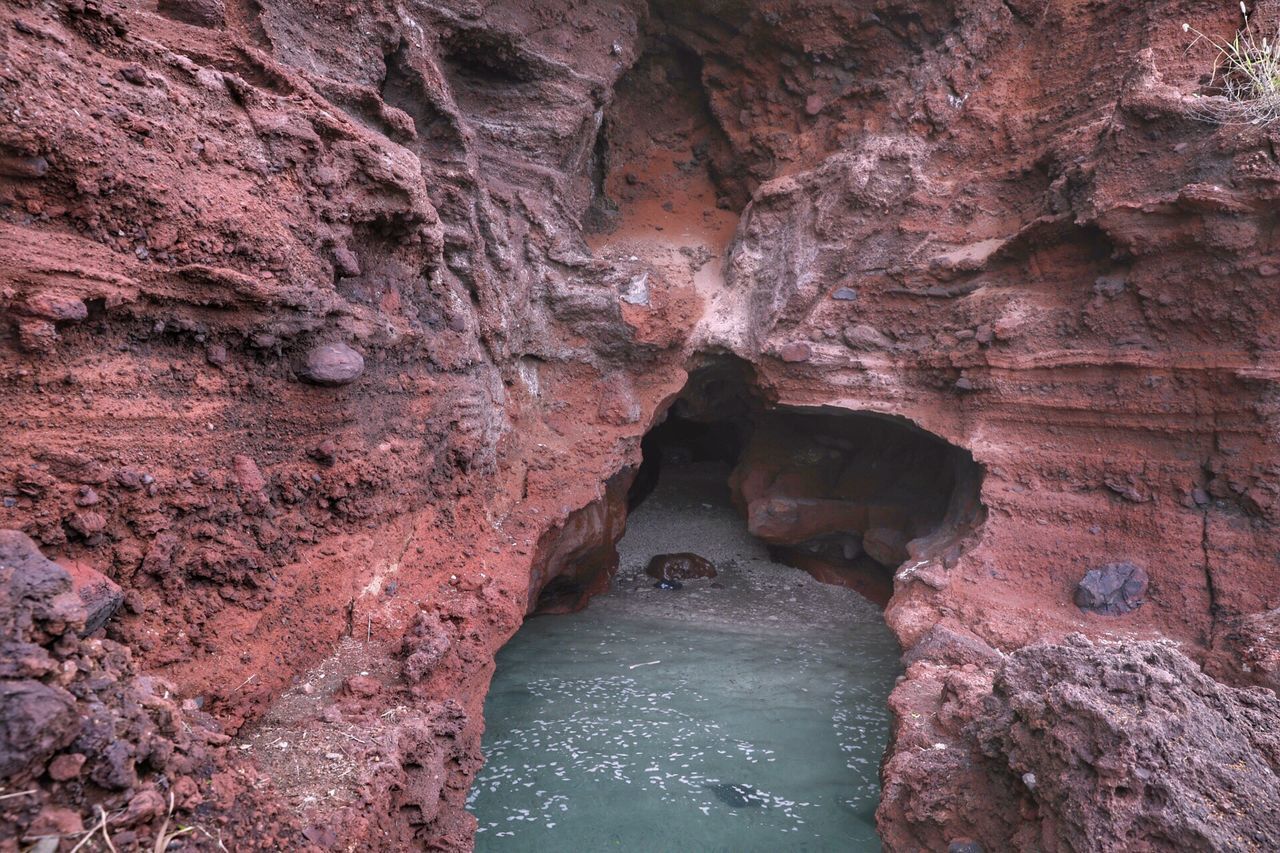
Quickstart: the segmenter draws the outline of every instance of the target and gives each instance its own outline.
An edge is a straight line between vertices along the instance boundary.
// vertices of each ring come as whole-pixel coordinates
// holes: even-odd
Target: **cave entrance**
[[[771,408],[756,395],[749,367],[719,360],[698,371],[644,441],[644,462],[629,485],[616,481],[604,503],[631,507],[615,558],[616,577],[586,608],[567,615],[530,619],[500,652],[486,705],[485,766],[477,776],[468,803],[478,820],[477,850],[662,849],[874,849],[879,843],[873,818],[880,799],[879,766],[891,731],[887,698],[902,670],[898,645],[873,597],[843,576],[870,576],[886,586],[900,557],[955,554],[977,515],[978,468],[967,455],[903,421],[878,416]],[[690,552],[712,564],[663,584],[663,569],[692,565],[653,558]],[[580,570],[601,555],[578,545],[552,550]],[[842,576],[840,585],[820,582],[814,561]],[[809,568],[810,576],[779,559]]]
[[[733,360],[717,361],[692,373],[685,390],[643,442],[643,462],[628,495],[629,510],[638,507],[656,485],[664,467],[713,462],[728,466],[725,484],[730,498],[747,522],[749,532],[768,545],[773,559],[805,570],[822,582],[848,586],[883,607],[892,595],[894,571],[905,562],[935,559],[950,566],[985,516],[979,500],[982,470],[969,453],[901,418],[876,413],[766,406],[755,392],[750,367]]]

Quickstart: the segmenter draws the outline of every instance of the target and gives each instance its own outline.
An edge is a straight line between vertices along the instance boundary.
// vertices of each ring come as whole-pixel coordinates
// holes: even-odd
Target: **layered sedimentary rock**
[[[1014,0],[518,3],[71,2],[11,3],[0,14],[0,382],[4,392],[0,527],[24,531],[51,559],[92,568],[122,588],[124,605],[89,639],[30,638],[56,661],[100,641],[119,684],[160,676],[185,706],[241,742],[207,739],[175,776],[140,754],[120,758],[110,794],[80,786],[71,730],[97,717],[53,669],[3,674],[6,693],[49,693],[68,725],[29,747],[20,772],[37,793],[0,802],[0,841],[92,824],[95,804],[139,801],[131,822],[108,827],[150,845],[169,808],[226,844],[467,848],[474,827],[462,804],[479,760],[480,710],[495,651],[539,602],[574,607],[607,577],[644,435],[710,354],[740,358],[766,404],[903,417],[981,465],[982,522],[958,553],[932,548],[897,568],[887,616],[913,663],[891,701],[899,716],[879,824],[891,847],[972,841],[997,850],[1019,834],[1068,826],[1085,843],[1119,831],[1156,836],[1176,825],[1139,819],[1108,826],[1070,811],[1097,793],[1049,756],[1023,756],[1017,699],[1039,677],[1009,667],[1021,647],[1074,633],[1175,642],[1215,680],[1276,688],[1280,469],[1276,462],[1276,130],[1205,124],[1191,104],[1213,59],[1187,47],[1181,21],[1230,37],[1239,13],[1187,1],[1094,5]],[[1084,614],[1072,599],[1085,573],[1125,562],[1149,575],[1141,606],[1119,615]],[[385,769],[313,791],[327,751],[299,745],[303,731],[337,741],[362,728]],[[1006,704],[980,738],[959,724],[993,695]],[[1062,803],[1047,813],[1018,773],[1031,773]],[[1073,725],[1077,711],[1059,703],[1046,718],[1055,733]],[[892,560],[909,541],[876,534],[877,551]],[[971,819],[1007,803],[1009,825]],[[127,686],[103,704],[131,708]],[[1184,677],[1191,663],[1149,664]]]

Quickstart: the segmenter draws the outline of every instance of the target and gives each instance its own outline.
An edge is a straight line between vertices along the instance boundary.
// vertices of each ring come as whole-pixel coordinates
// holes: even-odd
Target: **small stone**
[[[344,246],[333,249],[333,260],[336,271],[343,277],[355,277],[361,275],[361,269],[357,257],[351,250]]]
[[[648,575],[659,580],[676,581],[698,578],[715,578],[718,572],[712,562],[696,554],[686,552],[655,555],[649,562],[645,570]]]
[[[954,840],[949,843],[947,849],[947,853],[984,853],[984,849],[980,843],[970,840],[964,839],[962,840]]]
[[[123,488],[129,491],[136,491],[142,489],[144,485],[143,476],[141,473],[128,469],[120,469],[115,474],[115,478],[118,484]]]
[[[811,348],[807,343],[801,342],[792,342],[783,346],[779,352],[780,357],[784,362],[793,363],[806,362],[811,358],[812,352]]]
[[[824,101],[819,95],[811,94],[806,98],[805,105],[805,111],[808,116],[816,116],[821,112],[825,105]]]
[[[125,81],[137,86],[145,86],[148,82],[146,72],[144,68],[137,64],[130,64],[120,69],[120,75]]]
[[[238,455],[233,458],[233,475],[241,491],[247,495],[259,495],[266,489],[267,481],[260,469],[252,458],[245,455]]]
[[[832,298],[837,301],[856,301],[858,298],[858,293],[856,289],[848,287],[841,287],[832,293]]]
[[[125,608],[131,613],[135,615],[140,615],[146,612],[146,603],[141,593],[136,590],[130,590],[125,593],[124,604]]]
[[[1103,276],[1096,278],[1093,287],[1094,292],[1100,296],[1114,299],[1124,292],[1126,285],[1126,279],[1122,276]]]
[[[85,507],[96,505],[100,499],[98,494],[95,489],[88,485],[81,485],[78,490],[73,502],[78,506]]]
[[[661,580],[654,584],[655,588],[663,590],[677,590],[681,589],[683,585],[679,581],[669,580]]]
[[[345,692],[349,695],[364,698],[373,698],[382,692],[382,685],[376,680],[368,676],[356,675],[347,679],[344,685]]]
[[[954,628],[938,623],[913,647],[904,654],[904,664],[908,666],[922,660],[956,666],[971,664],[981,666],[994,666],[1000,662],[1002,655],[978,636],[962,628]]]
[[[962,377],[955,381],[953,386],[956,391],[965,392],[970,392],[976,390],[976,387],[972,380],[966,377]]]
[[[87,615],[85,627],[81,631],[82,636],[88,636],[103,626],[124,602],[124,592],[120,586],[100,572],[85,563],[77,561],[69,561],[63,564],[71,578],[73,591],[79,596]]]
[[[215,367],[221,368],[226,365],[228,357],[228,353],[225,345],[214,343],[206,347],[205,357],[208,364]]]
[[[124,814],[117,818],[118,824],[127,827],[146,822],[165,813],[167,806],[165,799],[160,792],[148,784],[130,799]]]
[[[137,763],[134,759],[134,746],[123,740],[115,740],[98,755],[88,777],[104,788],[123,790],[138,784],[138,776]]]
[[[79,814],[72,809],[57,807],[50,805],[43,808],[27,829],[27,835],[33,837],[50,837],[69,836],[83,834],[84,830],[83,822]],[[57,850],[57,840],[52,849]]]
[[[47,173],[49,168],[48,162],[43,156],[6,156],[0,155],[0,175],[14,178],[31,179],[43,178]]]
[[[317,446],[310,451],[310,457],[323,466],[329,467],[335,464],[338,452],[338,448],[335,442],[331,439],[325,439]]]
[[[100,513],[90,510],[73,513],[65,519],[66,526],[88,541],[94,541],[102,534],[106,527],[106,518]]]
[[[49,353],[53,351],[59,338],[55,325],[50,321],[42,319],[24,319],[18,321],[18,344],[23,351],[31,353]]]
[[[78,753],[69,753],[56,756],[50,763],[47,769],[48,774],[55,781],[64,782],[78,777],[86,760],[85,755]]]
[[[1107,565],[1087,572],[1078,585],[1075,595],[1075,603],[1082,610],[1103,615],[1122,615],[1133,611],[1142,605],[1142,597],[1146,592],[1149,579],[1144,569],[1132,563],[1122,562]]]
[[[4,722],[5,737],[0,741],[0,777],[7,778],[29,770],[36,773],[57,752],[71,743],[80,731],[80,720],[77,714],[74,697],[64,690],[29,679],[11,680],[0,681],[0,717]]]
[[[343,343],[316,346],[308,352],[305,365],[299,375],[305,380],[314,384],[326,386],[342,386],[355,381],[364,371],[364,358],[360,353]]]
[[[893,342],[885,335],[873,327],[865,324],[856,324],[845,329],[843,333],[844,341],[850,348],[860,350],[884,350],[893,348]]]
[[[76,322],[85,320],[88,316],[88,310],[86,304],[80,299],[68,296],[46,293],[40,293],[29,298],[25,304],[26,311],[36,316],[55,322]]]

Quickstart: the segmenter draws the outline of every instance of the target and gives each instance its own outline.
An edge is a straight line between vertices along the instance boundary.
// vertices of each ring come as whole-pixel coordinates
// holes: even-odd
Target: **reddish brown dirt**
[[[1233,6],[1180,0],[1135,4],[971,0],[853,4],[803,0],[769,2],[299,3],[289,0],[15,0],[0,10],[0,499],[0,527],[24,531],[49,558],[99,571],[124,589],[124,605],[94,637],[34,599],[5,602],[4,684],[32,680],[70,692],[82,728],[90,718],[93,666],[110,673],[114,717],[134,775],[89,777],[105,740],[22,751],[0,799],[0,850],[52,833],[67,847],[104,812],[119,849],[153,845],[174,795],[175,821],[197,828],[170,848],[468,849],[474,829],[462,803],[480,760],[481,709],[495,653],[558,577],[558,608],[579,606],[607,576],[641,439],[709,352],[750,363],[767,403],[897,415],[970,454],[982,467],[983,522],[959,554],[936,548],[898,569],[886,614],[912,663],[891,701],[897,720],[879,826],[891,850],[938,849],[972,838],[992,850],[1063,824],[998,756],[1021,736],[1015,713],[1003,732],[969,732],[987,697],[1028,692],[1002,654],[1076,633],[1134,641],[1170,638],[1218,683],[1278,687],[1280,580],[1275,204],[1280,183],[1276,128],[1218,127],[1196,120],[1190,100],[1213,58],[1187,46],[1182,20],[1227,37],[1240,22]],[[1128,560],[1151,575],[1144,605],[1121,618],[1081,613],[1071,596],[1086,570]],[[331,343],[359,352],[364,369],[348,384],[315,385],[307,355]],[[185,721],[200,734],[172,767],[139,746]],[[1060,767],[1056,798],[1095,794]],[[1083,838],[1100,839],[1101,824],[1070,817]]]

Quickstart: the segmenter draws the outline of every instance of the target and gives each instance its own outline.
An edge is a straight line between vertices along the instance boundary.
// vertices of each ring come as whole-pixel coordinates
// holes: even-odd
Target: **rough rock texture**
[[[919,646],[930,650],[908,656],[911,692],[932,680],[940,683],[941,712],[930,722],[899,717],[885,795],[886,807],[911,819],[886,825],[885,842],[892,849],[939,849],[978,837],[990,849],[1045,850],[1272,850],[1280,837],[1280,701],[1270,689],[1232,688],[1212,679],[1168,641],[1092,641],[1080,634],[1070,635],[1061,643],[1034,643],[1003,657],[962,634],[939,626]],[[963,780],[965,787],[935,784],[940,778]]]
[[[43,834],[78,835],[93,824],[99,808],[113,813],[112,836],[122,848],[154,840],[162,831],[170,800],[186,814],[222,815],[233,832],[250,831],[253,817],[207,787],[204,795],[200,781],[210,782],[216,770],[254,780],[254,769],[220,750],[230,740],[214,719],[176,697],[173,685],[138,670],[127,646],[90,635],[89,614],[66,569],[44,557],[29,538],[15,531],[0,530],[0,733],[0,775],[6,782],[5,821],[0,843],[15,850],[19,839],[30,843]],[[294,821],[268,795],[258,803],[274,822],[270,835],[284,842],[302,840]]]
[[[1022,784],[1022,809],[1033,808],[1040,824],[1036,837],[1023,832],[1029,845],[1047,849],[1076,850],[1144,847],[1173,850],[1275,849],[1280,843],[1280,700],[1270,690],[1235,690],[1207,677],[1171,643],[1092,643],[1075,634],[1062,645],[1035,644],[1013,653],[1001,668],[975,728],[983,753],[1003,764]]]
[[[208,714],[238,742],[176,748],[180,815],[236,849],[318,847],[466,849],[475,828],[462,803],[479,760],[480,713],[494,653],[529,611],[577,608],[609,578],[644,435],[684,386],[688,370],[728,353],[746,363],[761,400],[793,410],[864,412],[903,418],[974,460],[981,524],[856,526],[858,547],[895,566],[887,619],[915,660],[890,701],[898,720],[879,825],[896,850],[972,841],[997,850],[1042,820],[1011,807],[999,826],[972,818],[1025,795],[964,733],[1004,653],[1075,632],[1173,640],[1215,679],[1276,687],[1280,499],[1276,212],[1279,130],[1199,122],[1192,102],[1213,57],[1188,47],[1181,21],[1229,39],[1241,22],[1235,6],[1188,0],[1103,4],[1035,0],[600,2],[93,0],[17,0],[0,9],[0,526],[26,533],[52,558],[98,570],[125,591],[101,638],[78,639],[69,615],[28,643],[4,689],[60,707],[73,695],[78,720],[125,720],[127,756],[106,753],[106,724],[73,748],[6,730],[36,795],[0,801],[0,844],[137,800],[135,825],[111,824],[120,847],[146,842],[164,792],[138,745],[181,704]],[[791,511],[799,500],[848,501],[801,469],[791,492],[761,465],[770,531],[844,555],[853,543]],[[1118,617],[1081,613],[1071,599],[1086,570],[1125,561],[1151,572],[1143,607]],[[360,724],[387,771],[312,790],[328,765],[321,734],[343,740]],[[339,341],[363,357],[358,382],[322,388],[304,380],[308,352]],[[371,696],[301,688],[369,671],[383,673]],[[80,754],[94,787],[56,781],[71,774]],[[1058,814],[1095,791],[1073,785]],[[0,619],[24,619],[25,606],[6,601]],[[173,688],[136,697],[159,676]]]
[[[1149,578],[1145,570],[1130,563],[1116,563],[1088,571],[1078,584],[1074,599],[1077,606],[1084,610],[1105,615],[1119,615],[1131,612],[1141,606],[1143,596],[1148,588]]]

